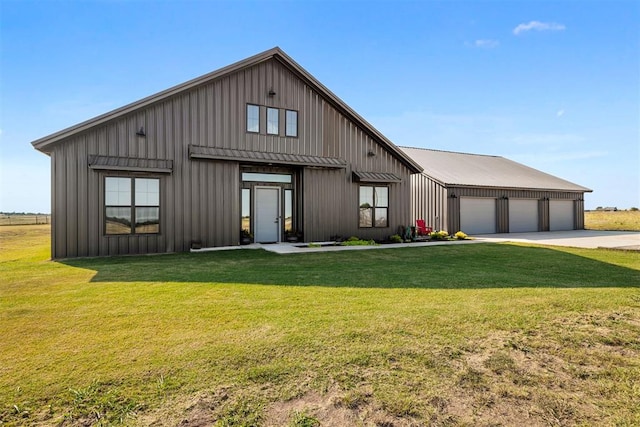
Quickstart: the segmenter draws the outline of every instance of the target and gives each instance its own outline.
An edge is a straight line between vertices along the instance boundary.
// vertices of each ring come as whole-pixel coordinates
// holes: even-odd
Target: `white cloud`
[[[561,110],[557,111],[556,116],[559,117],[563,116],[565,114],[565,110],[563,109],[559,109]]]
[[[480,48],[488,48],[486,49],[493,48],[499,46],[499,42],[498,40],[486,39],[479,39],[474,42],[474,46]]]
[[[562,24],[550,22],[547,23],[538,21],[531,21],[528,23],[523,23],[518,25],[513,31],[514,35],[518,35],[521,33],[533,30],[540,31],[560,31],[565,30],[566,27]]]

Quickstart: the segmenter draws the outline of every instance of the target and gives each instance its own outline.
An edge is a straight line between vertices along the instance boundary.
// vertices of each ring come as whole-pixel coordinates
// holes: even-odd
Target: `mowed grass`
[[[0,227],[0,425],[152,425],[156,426],[347,425],[640,425],[640,254],[636,252],[499,244],[464,244],[281,256],[258,250],[74,260],[53,263],[49,258],[49,226]]]
[[[589,211],[585,212],[585,228],[592,230],[608,230],[631,231],[640,231],[640,211],[636,210],[636,211],[627,210],[625,211]]]

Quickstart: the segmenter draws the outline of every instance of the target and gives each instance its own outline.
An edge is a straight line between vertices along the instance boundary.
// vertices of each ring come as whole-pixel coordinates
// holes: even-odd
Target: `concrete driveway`
[[[571,231],[538,232],[526,233],[513,233],[482,235],[472,236],[479,240],[491,242],[519,242],[534,243],[546,245],[566,246],[588,248],[612,248],[619,249],[636,250],[640,251],[640,232],[601,231],[591,230],[575,230]]]

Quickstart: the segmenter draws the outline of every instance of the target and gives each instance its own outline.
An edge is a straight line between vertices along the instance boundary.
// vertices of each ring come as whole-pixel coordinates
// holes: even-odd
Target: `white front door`
[[[280,187],[260,186],[255,186],[255,211],[254,234],[254,241],[258,243],[280,242]]]

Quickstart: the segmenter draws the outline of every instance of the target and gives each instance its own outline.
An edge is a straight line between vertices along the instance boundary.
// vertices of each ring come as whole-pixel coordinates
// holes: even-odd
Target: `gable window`
[[[260,107],[256,105],[247,104],[247,132],[259,133],[260,128]]]
[[[386,186],[367,186],[363,185],[359,187],[359,227],[388,227],[388,210],[389,188]]]
[[[267,108],[267,134],[279,135],[279,110],[275,108]]]
[[[152,178],[105,177],[105,234],[110,235],[137,234],[159,234],[159,204],[160,198],[159,179]]]
[[[285,115],[285,136],[292,137],[298,137],[298,112],[291,110],[286,110]]]

